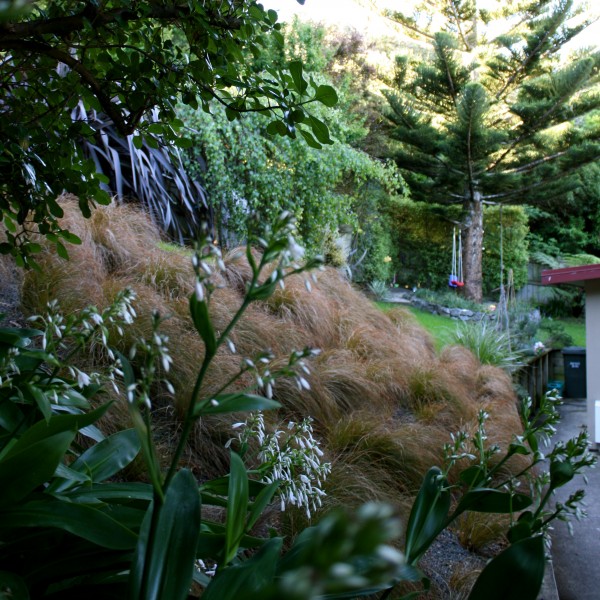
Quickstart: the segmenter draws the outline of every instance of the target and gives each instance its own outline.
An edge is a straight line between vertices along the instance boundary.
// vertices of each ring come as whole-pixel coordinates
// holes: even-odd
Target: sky
[[[352,27],[369,36],[392,34],[393,26],[385,24],[385,20],[375,15],[373,11],[368,9],[369,0],[305,0],[305,4],[301,5],[295,0],[262,0],[265,7],[277,10],[282,21],[289,20],[295,13],[302,19],[336,25],[340,27]],[[568,47],[597,45],[600,38],[600,21],[598,21],[576,37]],[[378,0],[378,4],[390,7],[401,6],[405,11],[410,0]],[[590,9],[591,14],[600,17],[600,3],[596,0],[592,0],[587,3],[595,8]],[[486,0],[480,0],[480,5],[485,5]],[[576,4],[583,3],[583,0],[575,0]]]

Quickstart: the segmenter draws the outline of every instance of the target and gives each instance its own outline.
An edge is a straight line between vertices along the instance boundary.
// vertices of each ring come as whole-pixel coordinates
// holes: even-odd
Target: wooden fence
[[[555,379],[559,375],[561,354],[560,350],[548,350],[530,358],[515,374],[515,379],[519,384],[533,400],[534,406],[538,405],[541,398],[548,389],[548,382]]]

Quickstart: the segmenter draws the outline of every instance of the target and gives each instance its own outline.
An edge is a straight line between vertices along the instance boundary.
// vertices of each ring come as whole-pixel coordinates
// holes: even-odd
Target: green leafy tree
[[[572,0],[531,0],[517,3],[495,2],[495,10],[484,9],[476,0],[428,0],[413,16],[393,12],[392,17],[427,46],[427,50],[398,58],[394,92],[387,94],[390,106],[391,136],[399,142],[391,150],[410,187],[414,199],[462,206],[463,258],[465,293],[469,298],[480,301],[482,294],[483,205],[487,203],[529,203],[562,195],[577,185],[576,170],[599,157],[598,124],[587,117],[600,107],[600,97],[597,86],[600,54],[581,50],[561,63],[562,48],[586,26],[586,21],[573,25],[572,17],[576,15]]]
[[[211,115],[198,111],[182,110],[182,119],[195,132],[192,137],[194,143],[188,168],[202,178],[218,232],[218,239],[224,246],[231,246],[247,238],[248,214],[253,211],[263,220],[270,221],[284,209],[296,215],[302,240],[312,250],[325,254],[324,243],[330,231],[336,238],[340,225],[350,225],[352,230],[358,227],[357,217],[363,204],[368,201],[373,189],[369,184],[378,184],[389,193],[394,193],[402,183],[393,164],[383,164],[344,142],[347,125],[345,115],[336,110],[328,114],[331,131],[336,141],[334,145],[318,150],[295,142],[285,137],[268,135],[265,119],[258,115],[249,115],[242,120],[230,122],[222,108],[213,107]]]
[[[276,12],[250,0],[223,2],[217,0],[132,2],[123,0],[93,2],[58,0],[51,2],[31,2],[21,11],[17,2],[2,3],[0,25],[0,216],[8,237],[0,251],[14,254],[23,265],[40,246],[30,241],[30,233],[36,231],[58,242],[59,237],[75,243],[78,239],[61,229],[56,220],[63,214],[54,198],[64,190],[79,196],[82,213],[88,215],[94,202],[107,203],[110,197],[101,186],[109,181],[99,173],[93,160],[83,155],[81,140],[95,140],[98,132],[86,118],[72,120],[71,112],[82,102],[84,112],[102,112],[121,136],[133,136],[132,143],[138,149],[146,142],[155,148],[161,144],[190,145],[181,134],[174,107],[179,102],[208,110],[212,100],[222,104],[231,120],[246,112],[268,112],[273,116],[270,132],[295,139],[299,132],[313,147],[332,143],[327,126],[311,112],[311,103],[316,101],[332,107],[338,100],[333,88],[304,79],[301,62],[294,62],[290,69],[257,71],[249,57],[259,55],[270,38],[283,43]],[[158,119],[143,119],[152,110],[158,111]]]

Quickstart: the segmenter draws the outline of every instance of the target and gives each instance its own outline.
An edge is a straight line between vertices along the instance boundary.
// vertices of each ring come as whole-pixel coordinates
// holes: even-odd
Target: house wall
[[[594,404],[596,400],[600,400],[600,280],[595,280],[589,280],[585,282],[586,300],[586,349],[587,371],[587,423],[591,442],[596,440],[594,409]]]

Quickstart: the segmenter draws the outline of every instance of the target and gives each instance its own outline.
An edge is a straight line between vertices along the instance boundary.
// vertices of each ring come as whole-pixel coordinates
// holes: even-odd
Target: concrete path
[[[564,501],[570,494],[578,489],[584,489],[586,494],[585,500],[588,517],[580,521],[573,521],[573,535],[571,536],[565,523],[555,521],[552,537],[552,555],[556,582],[560,600],[600,600],[600,466],[587,470],[588,486],[580,475],[566,486],[557,490],[557,501]],[[562,418],[555,439],[566,440],[577,435],[586,423],[586,401],[578,399],[565,399],[561,411]]]

